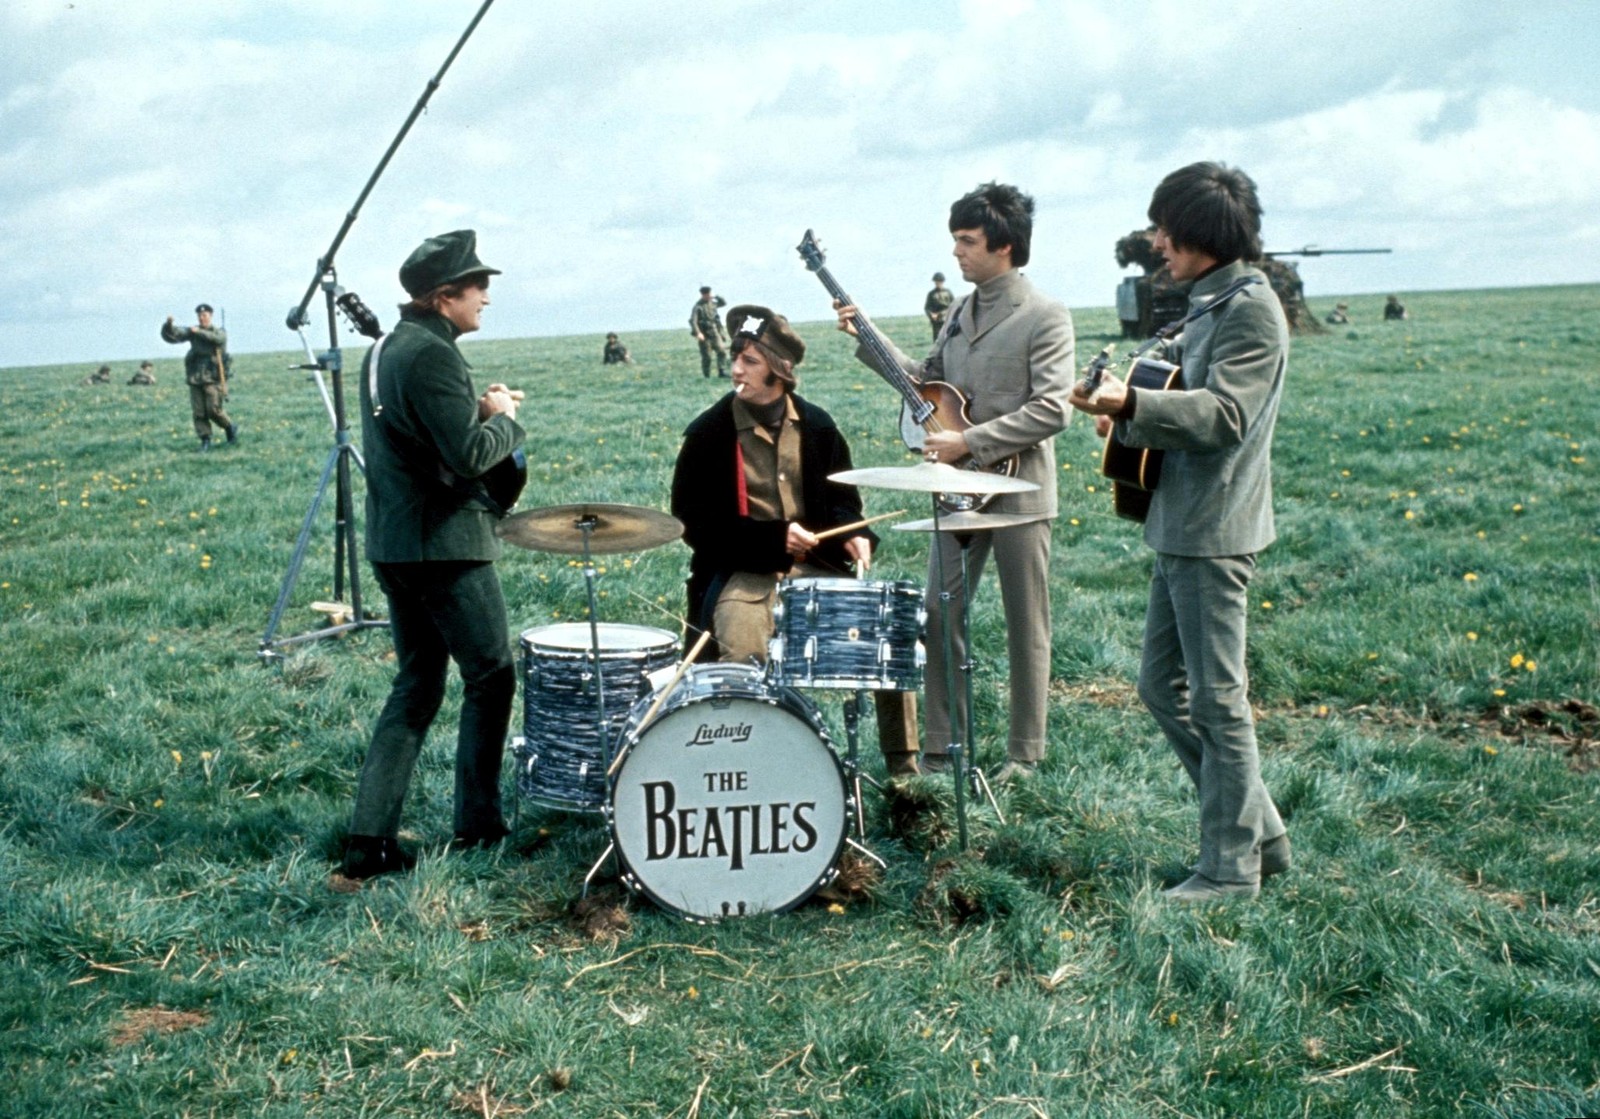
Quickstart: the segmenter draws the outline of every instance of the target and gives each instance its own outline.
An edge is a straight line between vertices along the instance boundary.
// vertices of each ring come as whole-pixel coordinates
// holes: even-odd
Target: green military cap
[[[749,338],[773,355],[797,366],[803,359],[807,345],[793,330],[786,318],[766,307],[755,305],[739,305],[727,311],[727,325],[733,339]],[[775,370],[781,378],[794,385],[795,381],[791,371],[786,377],[782,370]]]
[[[499,270],[483,265],[476,253],[476,233],[472,230],[458,230],[428,238],[411,254],[400,268],[399,277],[403,288],[414,298],[419,298],[438,287],[465,279],[472,276],[501,274]]]
[[[195,311],[196,314],[205,313],[212,313],[215,309],[209,304],[203,302],[196,306]]]
[[[942,272],[935,272],[932,277],[933,282],[941,283],[945,281],[946,277]]]

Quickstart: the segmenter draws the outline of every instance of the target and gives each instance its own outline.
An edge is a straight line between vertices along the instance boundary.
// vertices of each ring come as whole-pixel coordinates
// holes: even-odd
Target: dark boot
[[[409,872],[415,865],[416,857],[400,847],[397,839],[390,837],[351,835],[348,839],[342,870],[344,877],[362,880],[384,874]]]
[[[496,820],[487,825],[456,832],[451,845],[454,850],[462,851],[477,848],[491,848],[512,833],[503,821]]]
[[[209,451],[211,446],[211,436],[201,436],[199,439],[199,453],[204,453]]]
[[[235,444],[237,441],[238,428],[236,424],[231,423],[225,428],[226,438],[227,444]]]

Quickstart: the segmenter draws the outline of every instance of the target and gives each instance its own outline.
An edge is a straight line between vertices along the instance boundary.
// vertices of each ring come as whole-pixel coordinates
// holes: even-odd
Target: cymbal
[[[933,519],[924,519],[892,526],[895,531],[969,533],[1004,528],[1044,519],[1043,514],[1024,514],[986,513],[975,511],[959,511]]]
[[[923,461],[913,466],[860,468],[829,475],[831,481],[870,487],[921,492],[978,495],[1030,492],[1040,488],[1037,484],[998,473],[974,469],[963,469],[948,464]]]
[[[589,552],[593,554],[611,554],[646,550],[680,539],[684,530],[683,524],[669,514],[645,507],[620,504],[585,503],[535,509],[508,515],[495,528],[496,535],[509,544],[535,551],[572,555],[583,555],[586,526]]]

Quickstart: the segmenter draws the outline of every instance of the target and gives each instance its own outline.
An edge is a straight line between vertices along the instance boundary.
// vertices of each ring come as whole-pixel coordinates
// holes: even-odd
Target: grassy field
[[[528,809],[503,852],[449,855],[453,692],[407,802],[405,839],[425,852],[415,873],[348,892],[331,876],[367,735],[393,672],[384,630],[299,647],[270,669],[255,654],[332,438],[320,399],[290,354],[240,356],[232,404],[242,444],[196,455],[177,349],[159,354],[157,388],[76,385],[92,366],[0,370],[0,876],[0,1115],[169,1116],[1329,1116],[1460,1115],[1525,1119],[1600,1113],[1600,851],[1597,560],[1600,526],[1594,355],[1600,347],[1600,287],[1411,295],[1412,322],[1379,323],[1379,297],[1353,299],[1358,325],[1297,341],[1276,445],[1279,542],[1265,554],[1252,594],[1251,665],[1267,782],[1289,821],[1298,863],[1251,904],[1193,912],[1166,907],[1157,895],[1196,854],[1195,799],[1131,689],[1150,561],[1134,527],[1111,516],[1090,425],[1076,424],[1058,440],[1063,514],[1054,527],[1054,679],[1050,756],[1036,780],[1001,797],[1007,823],[975,809],[970,851],[957,850],[945,785],[919,781],[909,817],[871,796],[867,832],[887,871],[866,889],[783,916],[701,927],[626,897],[608,877],[578,906],[581,880],[608,840],[599,817]],[[664,506],[679,431],[717,392],[682,329],[629,337],[638,365],[602,368],[599,337],[467,343],[478,375],[528,389],[532,468],[523,508],[592,500]],[[843,338],[816,324],[801,390],[838,416],[861,464],[901,463],[891,390],[852,361]],[[602,563],[603,618],[675,629],[687,552],[675,545]],[[564,558],[514,550],[500,564],[515,630],[584,616],[581,573]],[[994,585],[974,607],[980,758],[993,763],[1003,748],[1004,641]],[[325,509],[283,633],[320,625],[308,604],[332,595],[332,520]],[[879,575],[921,579],[920,539],[887,532]],[[1110,310],[1078,313],[1080,355],[1113,339]],[[923,341],[919,320],[884,323],[909,350]],[[867,493],[869,513],[899,507],[901,494]],[[818,696],[837,729],[838,696]]]

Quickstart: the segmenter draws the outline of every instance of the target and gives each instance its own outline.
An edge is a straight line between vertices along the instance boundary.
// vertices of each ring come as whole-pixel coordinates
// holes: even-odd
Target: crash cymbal
[[[1026,514],[986,513],[974,511],[959,511],[933,519],[925,519],[892,526],[895,531],[912,532],[932,532],[969,533],[1004,528],[1044,519],[1041,514]]]
[[[829,475],[832,481],[869,487],[920,492],[977,495],[1030,492],[1040,488],[1037,484],[1001,474],[977,469],[964,469],[947,464],[923,461],[913,466],[860,468]]]
[[[536,551],[572,555],[583,555],[586,529],[590,554],[611,554],[646,550],[680,539],[684,529],[682,523],[667,513],[645,507],[619,504],[586,503],[541,508],[513,514],[503,519],[495,528],[496,535],[509,544]]]

